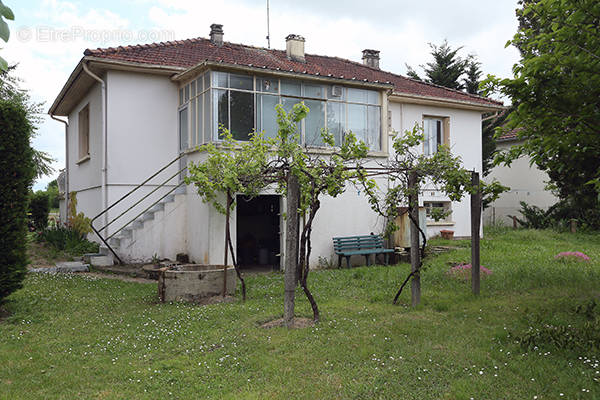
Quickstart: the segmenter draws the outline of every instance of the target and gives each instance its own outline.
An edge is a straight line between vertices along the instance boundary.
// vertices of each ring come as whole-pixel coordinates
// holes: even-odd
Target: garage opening
[[[245,196],[237,196],[237,258],[238,264],[242,269],[261,270],[280,270],[280,195],[262,195],[250,199]]]

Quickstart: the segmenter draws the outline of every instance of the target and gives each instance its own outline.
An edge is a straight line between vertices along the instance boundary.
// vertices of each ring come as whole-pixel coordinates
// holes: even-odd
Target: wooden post
[[[513,229],[517,229],[517,217],[515,216],[510,217],[512,218],[513,224]]]
[[[226,206],[226,213],[225,240],[224,247],[225,251],[224,254],[223,277],[223,285],[222,296],[225,297],[227,293],[227,275],[228,253],[228,244],[230,233],[230,210],[232,199],[229,193],[227,193]]]
[[[575,219],[571,219],[570,222],[570,232],[572,233],[576,233],[577,231],[577,220]]]
[[[475,189],[476,187],[476,192],[471,194],[471,271],[472,291],[474,295],[479,295],[480,291],[480,233],[481,211],[481,195],[479,177],[479,173],[474,171],[472,173],[472,184]]]
[[[299,205],[299,185],[298,178],[290,172],[287,179],[287,193],[286,226],[285,258],[284,281],[284,322],[287,327],[291,327],[294,318],[295,292],[297,280],[296,276],[298,260],[298,243],[299,221],[298,209]]]
[[[420,278],[420,273],[419,269],[420,265],[419,226],[418,227],[419,215],[418,190],[417,185],[417,174],[415,171],[411,171],[408,182],[410,192],[409,199],[409,210],[411,218],[410,240],[411,242],[410,252],[411,266],[411,271],[413,274],[411,281],[411,296],[412,306],[417,306],[420,302],[421,291]]]

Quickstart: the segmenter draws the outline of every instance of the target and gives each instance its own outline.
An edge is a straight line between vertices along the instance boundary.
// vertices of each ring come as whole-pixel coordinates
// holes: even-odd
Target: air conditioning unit
[[[335,86],[332,86],[331,94],[332,92],[332,97],[341,97],[343,93],[343,88],[340,86],[333,85]]]

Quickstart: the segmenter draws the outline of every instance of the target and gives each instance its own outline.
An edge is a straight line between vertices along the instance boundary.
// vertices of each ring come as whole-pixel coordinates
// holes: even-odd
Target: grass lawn
[[[13,314],[0,323],[0,399],[130,399],[134,398],[317,399],[600,399],[600,373],[597,313],[593,301],[600,303],[600,236],[523,230],[492,232],[482,242],[482,264],[494,272],[483,280],[481,297],[471,297],[469,281],[447,275],[451,263],[470,262],[469,242],[451,242],[461,248],[428,260],[422,276],[422,306],[410,309],[410,289],[402,293],[400,306],[390,302],[410,267],[406,264],[338,270],[313,271],[308,279],[320,306],[323,320],[315,327],[289,331],[284,328],[261,329],[258,325],[282,315],[283,276],[277,273],[248,277],[248,301],[214,305],[162,304],[156,303],[156,284],[143,284],[75,275],[29,275],[23,289],[13,294],[5,306]],[[592,258],[590,262],[566,262],[553,259],[560,251],[582,251]],[[310,317],[310,307],[300,289],[297,296],[297,315]],[[516,342],[516,337],[537,338],[528,349]]]

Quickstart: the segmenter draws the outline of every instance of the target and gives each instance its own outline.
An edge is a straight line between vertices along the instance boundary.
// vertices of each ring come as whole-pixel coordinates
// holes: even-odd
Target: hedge
[[[33,128],[27,118],[25,109],[21,105],[0,99],[0,303],[10,294],[21,287],[26,273],[27,259],[26,249],[27,237],[27,225],[28,193],[34,177],[33,151],[30,145],[30,136]]]

